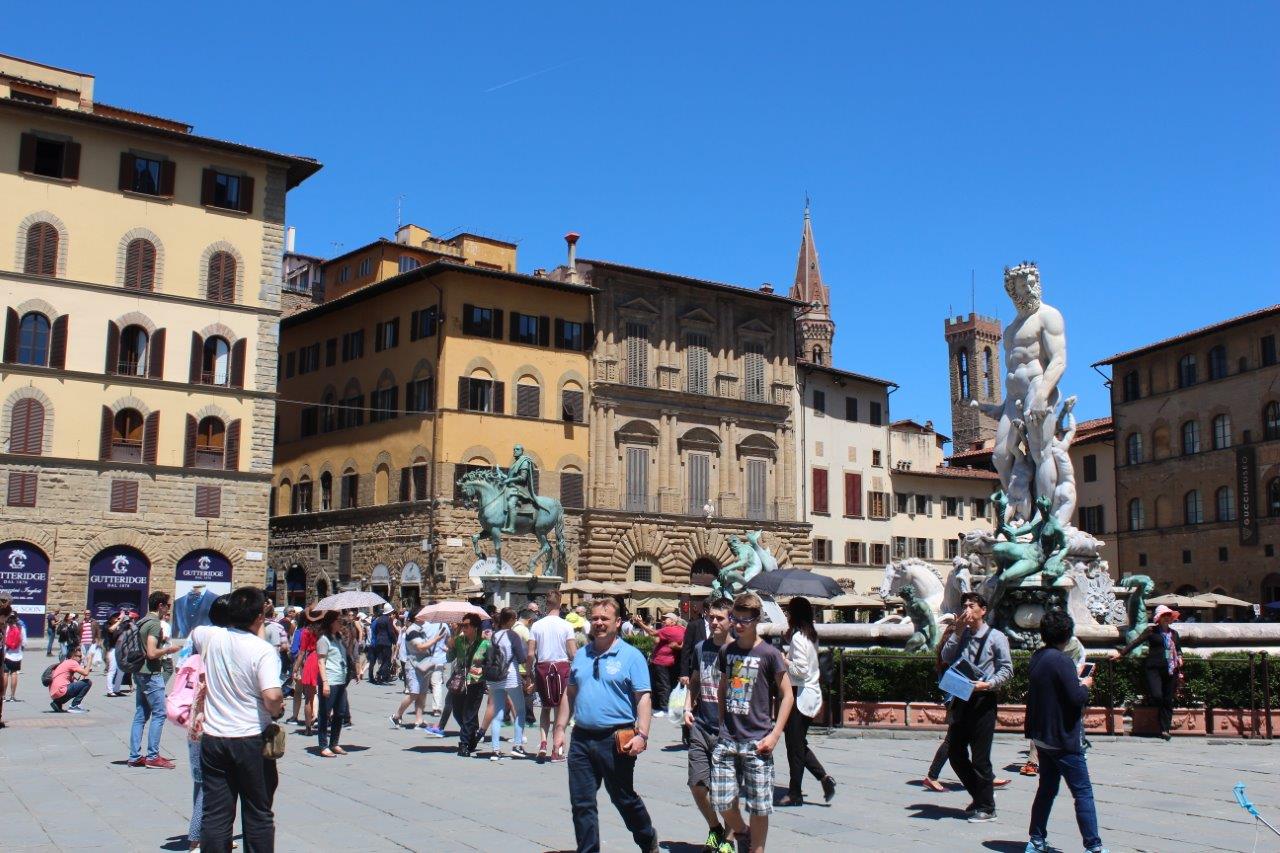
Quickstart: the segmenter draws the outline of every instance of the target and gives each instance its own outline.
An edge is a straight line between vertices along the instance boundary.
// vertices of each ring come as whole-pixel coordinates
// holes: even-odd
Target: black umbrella
[[[832,578],[803,569],[780,569],[760,572],[748,582],[747,588],[771,594],[775,596],[801,596],[809,598],[833,598],[843,593],[843,589]]]

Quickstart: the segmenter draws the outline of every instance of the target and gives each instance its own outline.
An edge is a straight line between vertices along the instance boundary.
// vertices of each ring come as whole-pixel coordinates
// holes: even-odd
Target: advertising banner
[[[230,593],[232,568],[229,560],[219,552],[211,550],[198,550],[185,555],[177,564],[172,623],[175,638],[184,638],[197,626],[210,624],[209,613],[213,603],[219,596]]]
[[[1259,537],[1257,510],[1258,512],[1256,489],[1257,470],[1256,449],[1251,446],[1243,446],[1236,449],[1236,460],[1237,478],[1239,541],[1242,546],[1257,546]]]
[[[87,606],[95,620],[104,621],[113,613],[123,609],[134,610],[141,614],[146,614],[149,589],[150,561],[137,549],[126,546],[114,546],[98,553],[90,563],[88,583]]]
[[[0,595],[8,596],[11,600],[14,612],[18,614],[25,627],[29,638],[42,638],[45,633],[44,622],[47,600],[49,562],[45,554],[39,549],[29,543],[18,541],[11,541],[0,545]]]

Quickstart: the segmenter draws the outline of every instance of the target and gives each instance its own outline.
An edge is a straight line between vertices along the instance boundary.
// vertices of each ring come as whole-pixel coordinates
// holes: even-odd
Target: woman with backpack
[[[526,757],[524,746],[525,691],[518,665],[527,659],[527,649],[522,639],[511,628],[517,620],[517,612],[511,608],[502,608],[495,620],[495,629],[483,659],[483,676],[487,685],[489,700],[481,730],[491,728],[491,761],[501,761],[504,757],[500,748],[501,729],[506,712],[507,700],[511,702],[515,731],[511,753],[515,757]]]
[[[329,611],[324,614],[320,627],[315,653],[318,662],[317,671],[317,683],[319,698],[318,738],[320,751],[319,756],[331,757],[347,754],[338,744],[347,708],[346,690],[349,679],[350,668],[347,645],[342,635],[341,611]]]
[[[486,690],[482,675],[482,664],[489,641],[483,638],[480,617],[474,613],[464,616],[459,626],[459,631],[448,640],[447,660],[454,665],[447,683],[452,701],[452,709],[460,728],[457,753],[458,757],[470,757],[478,742],[480,731],[478,720],[479,706]]]
[[[5,621],[4,634],[4,650],[3,669],[4,679],[7,684],[7,694],[2,683],[0,686],[0,696],[6,702],[17,702],[16,694],[23,657],[23,650],[28,637],[25,626],[16,614],[11,612]]]

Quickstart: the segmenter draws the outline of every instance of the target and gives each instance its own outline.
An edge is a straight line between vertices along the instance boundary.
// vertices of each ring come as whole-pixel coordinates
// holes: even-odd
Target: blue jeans
[[[1029,832],[1030,840],[1044,842],[1047,837],[1047,823],[1054,800],[1059,790],[1060,782],[1064,777],[1073,796],[1077,822],[1085,848],[1090,850],[1101,847],[1093,792],[1084,753],[1054,751],[1039,748],[1039,786],[1032,806]]]
[[[510,697],[513,707],[515,732],[512,746],[524,746],[524,695],[520,686],[509,688],[490,682],[488,686],[490,704],[495,709],[491,730],[491,746],[495,753],[499,750],[501,728],[506,710],[506,700]]]
[[[322,691],[317,687],[319,702],[319,715],[317,721],[318,745],[321,750],[339,746],[339,741],[345,715],[349,713],[347,697],[347,684],[330,683],[328,696],[324,696]]]
[[[192,740],[188,737],[188,750],[191,775],[193,782],[193,803],[188,832],[188,843],[200,843],[201,835],[204,797],[203,792],[203,779],[201,765],[201,755],[202,749],[200,739]]]
[[[163,726],[166,718],[164,677],[162,673],[150,673],[143,671],[134,674],[135,696],[136,704],[130,739],[130,761],[141,758],[141,744],[143,731],[149,717],[150,723],[148,734],[146,759],[158,758]]]
[[[602,780],[610,798],[622,817],[635,842],[641,850],[648,851],[656,844],[657,836],[644,803],[634,789],[635,757],[618,755],[612,729],[597,731],[586,730],[579,725],[574,729],[567,759],[570,800],[578,853],[597,853],[600,849],[597,800],[598,791]]]
[[[52,701],[60,708],[70,701],[71,707],[79,707],[84,696],[88,693],[91,686],[91,682],[88,678],[70,682],[63,696]]]

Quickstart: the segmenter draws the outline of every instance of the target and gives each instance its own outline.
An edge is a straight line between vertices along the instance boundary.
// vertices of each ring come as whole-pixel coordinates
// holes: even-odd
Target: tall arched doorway
[[[710,586],[721,568],[718,562],[709,556],[703,556],[695,560],[691,567],[691,583],[695,585]]]
[[[306,571],[301,565],[294,563],[288,569],[285,575],[287,602],[290,606],[305,606],[307,597],[306,586]]]
[[[400,606],[414,612],[418,609],[421,599],[422,572],[420,567],[414,562],[410,561],[405,564],[402,570],[400,593]]]
[[[391,598],[391,580],[389,566],[380,563],[374,567],[370,581],[370,585],[371,591],[381,596],[389,602]]]
[[[140,550],[129,546],[117,545],[102,550],[90,561],[86,607],[91,611],[95,620],[106,621],[110,615],[123,609],[146,613],[149,588],[150,561]]]
[[[18,615],[26,629],[29,637],[38,638],[45,634],[44,621],[47,605],[49,562],[47,555],[39,548],[27,542],[15,540],[0,545],[0,593],[10,598],[14,612]]]
[[[316,591],[317,599],[323,599],[329,595],[329,584],[326,577],[321,576],[317,578],[316,585]]]

